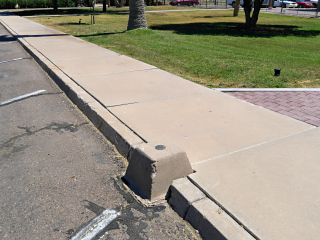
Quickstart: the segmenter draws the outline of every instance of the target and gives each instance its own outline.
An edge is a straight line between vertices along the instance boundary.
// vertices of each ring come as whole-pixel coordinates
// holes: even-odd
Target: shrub
[[[17,4],[18,4],[20,8],[51,8],[53,7],[52,0],[0,0],[0,9],[14,9],[16,5]],[[74,7],[77,0],[58,0],[58,7]]]

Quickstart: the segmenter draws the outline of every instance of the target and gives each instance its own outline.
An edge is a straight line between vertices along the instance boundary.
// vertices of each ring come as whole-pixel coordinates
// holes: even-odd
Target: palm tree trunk
[[[142,29],[146,29],[147,27],[147,23],[146,19],[145,14],[144,0],[130,0],[129,3],[129,19],[128,23],[127,30]]]

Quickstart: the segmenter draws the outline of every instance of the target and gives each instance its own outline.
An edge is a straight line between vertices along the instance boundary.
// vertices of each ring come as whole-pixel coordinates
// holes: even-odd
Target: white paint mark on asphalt
[[[0,62],[0,64],[9,62],[21,60],[25,59],[27,58],[15,58],[17,59],[13,59],[5,61]]]
[[[107,209],[100,214],[100,215],[95,218],[84,228],[80,231],[73,237],[72,236],[71,240],[88,240],[92,239],[102,230],[116,218],[121,214],[121,212],[117,212],[114,210],[112,210]]]
[[[46,91],[47,90],[40,90],[27,94],[14,98],[13,98],[9,100],[4,101],[0,103],[0,106],[4,105],[17,101],[33,96],[34,96]]]

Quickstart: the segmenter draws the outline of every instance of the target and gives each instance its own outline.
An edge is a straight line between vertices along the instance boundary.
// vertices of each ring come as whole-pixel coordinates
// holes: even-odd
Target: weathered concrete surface
[[[255,239],[244,229],[236,222],[225,212],[221,208],[208,198],[204,198],[191,204],[186,216],[186,220],[190,222],[200,233],[203,239],[211,240],[209,239],[225,240],[233,239],[240,240],[251,240]]]
[[[138,103],[147,101],[165,99],[181,96],[185,96],[199,93],[210,92],[211,90],[196,84],[189,82],[182,78],[159,69],[151,69],[149,70],[145,70],[129,72],[124,72],[105,75],[106,74],[91,76],[79,76],[74,78],[75,81],[89,92],[93,94],[97,99],[106,106],[113,106]]]
[[[170,194],[168,202],[177,213],[184,219],[190,206],[193,202],[198,201],[206,197],[204,193],[187,179],[188,178],[181,178],[174,181],[173,182],[170,188]]]
[[[111,112],[118,116],[123,121],[132,129],[149,142],[155,138],[168,139],[180,148],[185,150],[191,163],[195,164],[205,160],[265,142],[305,130],[314,127],[290,118],[239,100],[220,92],[209,91],[209,92],[187,96],[145,102],[109,108]]]
[[[197,172],[188,177],[218,202],[261,239],[318,239],[320,234],[319,223],[320,203],[320,190],[318,184],[320,180],[320,157],[320,128],[314,128],[303,132],[246,150],[213,159],[207,162],[199,164],[193,167]]]
[[[123,55],[120,56],[107,57],[91,58],[93,59],[85,58],[81,58],[69,60],[59,60],[55,61],[55,65],[63,71],[68,75],[73,77],[80,76],[87,76],[103,74],[117,73],[127,71],[136,71],[156,68],[152,66],[138,61]],[[94,64],[87,64],[92,63]]]
[[[135,146],[129,157],[129,164],[124,177],[129,182],[129,186],[143,197],[153,201],[159,198],[164,198],[170,186],[175,179],[186,177],[193,172],[189,161],[184,151],[183,151],[168,141],[162,140],[155,143],[145,143]]]

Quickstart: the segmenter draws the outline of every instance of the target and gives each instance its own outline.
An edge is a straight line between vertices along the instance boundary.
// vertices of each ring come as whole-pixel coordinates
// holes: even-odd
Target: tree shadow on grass
[[[218,23],[198,23],[176,24],[172,24],[158,25],[150,26],[151,29],[156,30],[162,30],[173,31],[178,34],[189,35],[223,35],[239,37],[260,37],[269,38],[279,36],[313,37],[320,35],[320,30],[300,30],[298,26],[290,25],[270,25],[258,24],[256,28],[252,29],[246,29],[244,23],[238,23],[220,22]]]
[[[81,24],[78,23],[80,22],[70,22],[66,23],[60,23],[57,25],[62,26],[75,25],[73,26],[80,25],[92,25],[92,24],[81,22]]]
[[[85,35],[87,34],[73,35],[76,37],[84,37],[99,36],[103,36],[112,35],[125,33],[127,31],[123,31],[121,32],[105,33],[101,33],[89,34]]]

